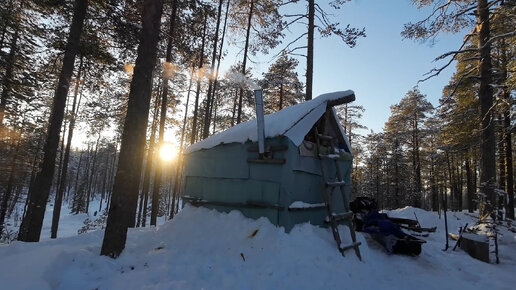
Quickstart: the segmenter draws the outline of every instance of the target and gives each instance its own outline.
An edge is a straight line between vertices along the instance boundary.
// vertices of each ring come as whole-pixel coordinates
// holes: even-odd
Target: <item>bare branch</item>
[[[290,25],[294,24],[295,23],[303,18],[306,18],[306,15],[305,15],[298,17],[289,22],[284,25],[284,29],[288,29]]]
[[[302,38],[308,34],[308,32],[305,32],[295,39],[287,44],[284,48],[279,51],[273,58],[274,58],[280,55],[283,51],[287,51],[290,46],[291,45],[298,41],[298,40]]]
[[[439,68],[435,68],[424,74],[425,75],[429,75],[429,76],[417,82],[418,84],[427,80],[433,77],[437,76],[453,62],[456,58],[457,54],[453,54],[453,55],[447,63],[443,66]],[[470,33],[465,37],[463,42],[460,47],[458,51],[461,51],[464,47],[468,41],[469,39],[473,34]]]
[[[451,55],[454,55],[454,57],[459,54],[463,53],[472,52],[477,52],[481,49],[477,48],[472,48],[468,49],[463,49],[455,51],[451,51],[443,54],[434,59],[434,61],[437,61],[445,58]]]
[[[448,96],[450,97],[453,96],[462,82],[463,80],[472,77],[469,75],[478,69],[475,67],[466,73],[461,76],[454,86],[453,90],[452,91]]]

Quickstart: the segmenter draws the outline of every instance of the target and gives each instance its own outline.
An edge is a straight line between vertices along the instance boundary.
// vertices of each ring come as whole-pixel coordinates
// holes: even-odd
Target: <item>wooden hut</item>
[[[352,155],[349,142],[338,119],[334,106],[354,101],[355,97],[353,91],[348,90],[320,95],[312,100],[288,107],[264,117],[266,153],[259,157],[257,142],[257,123],[255,119],[237,125],[188,147],[185,152],[185,176],[183,200],[195,206],[203,206],[225,212],[238,209],[246,216],[252,218],[267,217],[273,224],[284,227],[288,233],[295,224],[307,222],[317,225],[323,225],[328,214],[322,192],[325,183],[322,172],[323,166],[328,177],[337,180],[336,163],[342,174],[342,178],[345,183],[344,191],[349,201],[351,192],[350,183],[352,164]],[[343,211],[345,206],[340,195],[332,196],[335,211]],[[315,135],[333,138],[334,142],[324,142],[317,147]],[[320,153],[338,155],[338,161],[319,159]]]

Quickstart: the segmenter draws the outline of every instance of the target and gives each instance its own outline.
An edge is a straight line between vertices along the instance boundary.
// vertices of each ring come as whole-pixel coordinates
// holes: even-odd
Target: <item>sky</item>
[[[313,93],[314,97],[325,93],[352,89],[356,96],[355,104],[362,105],[365,109],[361,122],[369,129],[362,134],[367,134],[370,130],[381,132],[390,114],[390,106],[398,103],[405,94],[417,85],[419,90],[426,95],[429,101],[436,106],[444,88],[456,68],[452,65],[442,72],[439,76],[418,84],[418,80],[424,78],[424,74],[436,67],[442,66],[445,62],[432,62],[436,57],[451,50],[456,50],[461,44],[464,33],[455,35],[442,33],[433,42],[425,42],[403,39],[400,34],[405,23],[418,21],[429,15],[430,9],[418,10],[411,0],[353,0],[344,4],[340,10],[334,10],[328,7],[327,11],[333,13],[332,19],[343,27],[349,24],[353,27],[365,28],[367,37],[359,39],[356,47],[350,49],[337,37],[322,38],[316,35],[314,47],[314,80]],[[252,67],[253,78],[261,78],[273,61],[273,56],[291,40],[306,31],[306,26],[301,24],[285,32],[286,37],[281,44],[266,55],[251,56],[251,61],[247,63]],[[228,55],[221,64],[222,75],[234,64],[242,59],[242,48],[237,44],[230,44],[226,41],[224,50],[228,50]],[[174,129],[165,131],[165,141],[178,144],[177,135]],[[306,65],[305,58],[300,58],[298,72],[301,82],[305,82],[304,74]],[[74,137],[74,146],[82,147],[87,135]],[[300,1],[295,7],[304,11],[302,6],[305,1]],[[293,14],[293,10],[280,12]],[[322,5],[328,2],[317,0]],[[305,45],[304,39],[298,45]]]
[[[351,89],[355,91],[356,97],[355,104],[362,105],[365,109],[362,122],[370,130],[381,131],[390,114],[390,106],[398,103],[405,94],[416,85],[432,104],[437,105],[443,88],[448,82],[455,69],[453,64],[438,76],[418,85],[418,80],[424,78],[424,74],[436,67],[445,64],[445,62],[432,62],[436,57],[448,51],[457,49],[462,42],[463,34],[440,34],[434,42],[425,42],[403,39],[400,34],[405,23],[417,21],[429,15],[429,9],[419,10],[413,5],[411,0],[354,0],[347,3],[339,10],[333,10],[333,19],[344,27],[348,24],[356,28],[365,27],[367,37],[359,39],[356,47],[350,49],[338,37],[316,38],[314,46],[314,96],[329,92]],[[260,62],[254,65],[255,77],[259,76],[270,66],[270,56],[274,54],[274,49],[269,55],[255,56]],[[301,58],[299,67],[300,79],[304,82],[305,59]],[[288,36],[282,43],[289,43]]]

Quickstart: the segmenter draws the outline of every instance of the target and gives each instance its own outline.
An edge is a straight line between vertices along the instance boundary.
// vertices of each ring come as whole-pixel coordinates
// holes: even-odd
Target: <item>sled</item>
[[[418,238],[408,234],[402,238],[391,237],[386,237],[380,234],[370,234],[373,240],[374,240],[383,246],[383,247],[388,253],[412,256],[417,256],[421,254],[422,249],[421,245],[427,242]],[[394,240],[394,244],[392,246],[389,244],[393,242]],[[393,238],[393,241],[389,239]]]

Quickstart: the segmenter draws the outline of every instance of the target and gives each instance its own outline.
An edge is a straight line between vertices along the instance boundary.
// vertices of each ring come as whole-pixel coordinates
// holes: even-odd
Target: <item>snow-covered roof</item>
[[[299,146],[308,132],[317,121],[325,112],[328,104],[335,105],[346,103],[354,100],[354,92],[351,90],[323,94],[309,101],[288,107],[264,117],[265,129],[265,137],[270,138],[278,136],[286,136],[297,146]],[[255,142],[258,140],[257,135],[257,123],[255,118],[246,122],[241,123],[224,131],[209,137],[188,147],[185,151],[186,154],[203,149],[208,149],[222,144],[237,143],[244,143],[248,141]]]

